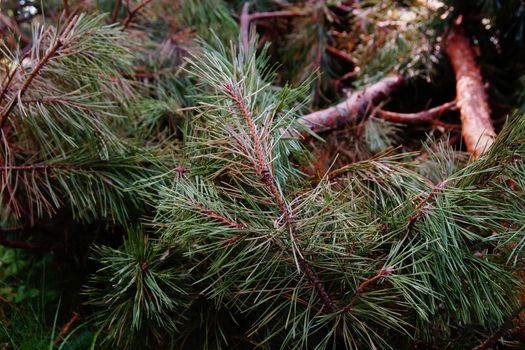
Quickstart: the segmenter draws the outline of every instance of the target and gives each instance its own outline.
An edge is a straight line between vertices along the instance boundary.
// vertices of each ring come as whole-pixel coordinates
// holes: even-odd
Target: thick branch
[[[398,75],[387,77],[376,83],[362,90],[352,94],[344,101],[333,107],[311,113],[300,118],[299,122],[308,127],[312,130],[317,133],[339,128],[349,123],[358,121],[371,111],[371,109],[386,98],[404,82],[403,76]]]
[[[56,42],[51,48],[49,48],[44,56],[33,69],[27,78],[24,82],[17,95],[15,95],[3,109],[0,115],[0,129],[2,129],[10,114],[17,104],[19,100],[25,93],[36,76],[40,73],[41,69],[45,66],[52,57],[55,56],[58,51],[65,43],[66,38],[72,30],[78,19],[78,16],[74,16],[70,22]]]
[[[457,109],[457,105],[456,101],[451,101],[436,107],[423,111],[415,113],[399,113],[395,112],[387,111],[380,109],[376,111],[377,116],[387,121],[396,123],[413,125],[428,124],[433,124],[436,118],[440,116],[444,113],[448,111]]]
[[[460,27],[455,26],[451,31],[445,40],[445,51],[449,58],[455,72],[458,107],[461,113],[462,129],[462,133],[467,149],[475,159],[481,155],[489,148],[494,141],[496,134],[492,125],[490,117],[490,109],[486,92],[483,83],[480,69],[476,61],[474,51],[470,42]]]

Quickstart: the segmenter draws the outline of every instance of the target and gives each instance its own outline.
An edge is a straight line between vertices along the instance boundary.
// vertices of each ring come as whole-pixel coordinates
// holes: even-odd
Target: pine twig
[[[351,310],[355,303],[362,295],[370,285],[381,279],[386,278],[395,272],[393,267],[389,267],[387,268],[383,268],[374,276],[364,281],[360,284],[356,290],[355,294],[349,303],[340,310],[343,312],[348,312]]]
[[[48,49],[46,53],[41,59],[38,63],[33,69],[25,81],[20,89],[18,94],[14,96],[11,100],[3,109],[0,115],[0,129],[4,129],[3,128],[10,114],[17,104],[19,100],[25,93],[34,79],[40,72],[41,70],[48,62],[58,51],[58,50],[64,46],[66,38],[72,30],[78,20],[78,15],[75,15],[71,20],[56,42],[52,47]]]
[[[488,98],[484,87],[480,69],[476,61],[474,51],[470,42],[466,36],[463,29],[456,24],[445,39],[445,51],[448,56],[454,70],[456,78],[456,86],[458,106],[461,113],[462,129],[462,133],[467,149],[475,159],[482,155],[491,145],[496,137],[496,133],[492,125],[490,117],[490,108],[488,102]]]
[[[257,132],[254,120],[249,110],[244,101],[237,91],[230,85],[225,86],[226,91],[230,96],[248,125],[250,136],[254,145],[256,159],[252,162],[258,176],[271,193],[275,201],[276,206],[280,210],[288,229],[292,235],[295,230],[292,221],[290,211],[286,204],[285,199],[277,187],[275,178],[272,171],[265,160],[261,141]],[[304,254],[299,247],[297,247],[298,253],[296,257],[299,269],[305,274],[310,284],[317,293],[329,312],[333,313],[337,311],[334,301],[327,292],[323,282],[315,272],[309,262],[304,258]]]
[[[457,105],[456,101],[451,101],[436,107],[426,110],[415,113],[399,113],[395,112],[387,111],[380,109],[376,110],[376,115],[385,120],[396,123],[413,125],[422,124],[430,124],[434,123],[435,119],[439,117],[444,113],[451,110],[457,110]]]
[[[431,208],[431,204],[427,203],[431,200],[439,193],[443,191],[443,190],[447,184],[447,180],[442,182],[438,183],[430,193],[417,204],[414,210],[414,213],[410,216],[408,224],[408,231],[412,230],[417,220],[427,212]]]
[[[122,31],[125,31],[128,27],[129,26],[133,19],[138,13],[141,10],[148,4],[154,0],[144,0],[132,10],[131,11],[128,4],[127,11],[127,15],[122,24]]]
[[[14,34],[18,35],[21,41],[26,44],[31,43],[31,38],[24,33],[20,27],[17,21],[13,18],[11,18],[5,14],[1,12],[0,13],[0,23],[2,23],[4,28],[1,29],[3,29],[6,27],[10,29]]]
[[[116,0],[113,8],[110,20],[111,23],[115,23],[117,19],[119,11],[120,11],[122,0]]]
[[[54,342],[56,346],[57,345],[71,329],[74,323],[80,320],[80,316],[77,312],[73,312],[72,316],[69,321],[65,324],[56,338]]]
[[[358,121],[371,111],[371,109],[388,96],[404,82],[404,77],[399,75],[387,77],[372,85],[362,90],[352,94],[344,101],[332,107],[311,113],[300,118],[299,122],[308,127],[313,131],[317,133],[339,128],[349,123]]]

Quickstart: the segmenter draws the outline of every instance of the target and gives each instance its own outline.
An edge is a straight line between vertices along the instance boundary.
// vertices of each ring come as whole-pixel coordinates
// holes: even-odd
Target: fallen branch
[[[373,107],[382,101],[401,85],[404,81],[404,77],[399,75],[387,77],[372,85],[364,89],[352,94],[344,101],[332,107],[311,113],[300,118],[299,122],[308,127],[313,131],[317,133],[339,128],[349,123],[358,121],[371,111]]]
[[[455,110],[458,108],[456,101],[451,101],[436,107],[423,111],[415,113],[399,113],[395,112],[387,111],[380,109],[376,110],[376,115],[384,120],[396,123],[413,125],[414,124],[433,124],[436,118],[440,117],[444,113],[451,110]]]
[[[492,125],[490,117],[490,109],[486,92],[484,87],[480,70],[475,58],[475,53],[469,40],[465,35],[463,29],[456,25],[445,39],[445,51],[448,56],[454,70],[456,78],[456,86],[458,106],[461,112],[462,134],[468,151],[473,158],[477,158],[485,152],[491,145],[494,141],[496,134]]]

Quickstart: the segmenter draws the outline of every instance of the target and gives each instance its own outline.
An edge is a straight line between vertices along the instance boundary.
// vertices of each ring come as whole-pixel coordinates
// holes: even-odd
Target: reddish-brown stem
[[[488,98],[484,87],[480,69],[476,61],[476,57],[470,41],[466,36],[462,28],[456,25],[451,30],[445,41],[445,51],[449,58],[455,73],[458,106],[461,113],[462,129],[462,133],[467,149],[471,154],[473,158],[477,158],[485,152],[491,145],[496,137],[496,134],[491,122],[490,115],[490,108],[488,102]]]
[[[13,96],[11,100],[3,109],[0,115],[0,129],[4,129],[3,128],[10,114],[17,104],[19,100],[25,93],[36,76],[40,73],[41,69],[45,66],[52,57],[55,56],[59,49],[64,46],[67,37],[72,30],[74,26],[78,20],[78,16],[76,14],[71,20],[60,36],[52,47],[48,49],[46,53],[38,63],[33,69],[27,78],[24,82],[17,95]]]
[[[367,88],[352,94],[344,101],[332,107],[311,113],[300,118],[299,122],[317,133],[339,128],[349,123],[358,121],[369,113],[373,107],[382,101],[401,85],[404,81],[403,76],[390,76],[383,79]]]
[[[63,5],[64,13],[66,17],[69,17],[70,13],[70,9],[69,2],[68,0],[63,0]]]
[[[430,193],[415,206],[414,212],[409,219],[408,225],[408,229],[410,232],[413,228],[416,222],[427,210],[431,208],[431,205],[427,203],[444,189],[448,181],[444,181],[439,183],[438,183]]]
[[[22,42],[26,44],[31,43],[31,38],[24,33],[20,27],[18,22],[13,18],[12,18],[1,12],[0,13],[0,23],[4,23],[2,30],[6,27],[10,28],[14,34],[15,34],[19,37]]]
[[[452,101],[430,109],[415,113],[399,113],[395,112],[387,111],[380,109],[376,111],[377,116],[385,120],[396,123],[407,124],[413,125],[414,124],[433,124],[434,120],[440,116],[444,113],[448,111],[457,109],[457,105],[456,101]]]
[[[245,102],[233,86],[228,85],[224,88],[235,104],[248,126],[249,131],[255,150],[255,159],[253,164],[258,175],[269,190],[273,197],[276,205],[280,210],[289,231],[293,233],[294,229],[290,213],[283,196],[277,187],[272,171],[265,160],[262,148],[262,144],[257,131],[255,123],[249,110]],[[304,272],[310,284],[317,293],[330,313],[336,312],[336,306],[332,299],[327,293],[323,282],[314,271],[309,263],[305,258],[299,247],[297,247],[298,253],[296,257],[300,270]]]
[[[2,89],[0,93],[0,104],[5,96],[5,95],[8,90],[11,83],[16,73],[17,70],[15,66],[6,78],[3,85]]]
[[[337,49],[333,47],[327,47],[326,50],[328,53],[334,56],[350,63],[354,65],[356,64],[356,61],[352,56],[345,52],[341,50]]]
[[[282,17],[295,17],[304,16],[307,14],[302,12],[298,12],[283,10],[281,11],[262,12],[252,13],[250,16],[250,20],[256,20],[269,18]]]
[[[246,224],[238,223],[214,211],[210,210],[206,208],[202,205],[198,203],[193,203],[193,206],[203,215],[209,218],[227,225],[228,226],[232,228],[243,229],[244,229],[248,226],[244,225]]]
[[[117,19],[121,6],[121,0],[116,0],[114,4],[110,20],[111,23],[115,23]]]
[[[80,320],[80,316],[77,312],[73,312],[72,316],[69,321],[65,324],[58,335],[55,340],[55,344],[58,344],[71,329],[74,323]]]
[[[131,11],[128,7],[127,15],[122,24],[122,31],[126,30],[127,28],[130,24],[133,19],[138,13],[141,10],[148,4],[154,0],[144,0],[132,10]]]
[[[386,278],[394,272],[394,268],[388,267],[390,268],[383,268],[374,276],[362,282],[357,288],[354,296],[351,300],[346,306],[341,309],[341,311],[346,312],[350,311],[356,302],[366,290],[370,285],[381,279]]]

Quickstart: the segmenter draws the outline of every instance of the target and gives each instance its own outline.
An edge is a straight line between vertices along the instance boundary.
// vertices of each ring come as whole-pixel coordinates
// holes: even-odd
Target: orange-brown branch
[[[380,109],[376,111],[377,116],[385,120],[396,123],[413,125],[411,124],[433,124],[436,118],[440,116],[444,113],[448,111],[457,109],[457,105],[456,101],[451,101],[436,107],[423,111],[415,113],[399,113],[395,112],[387,111]]]
[[[358,121],[371,111],[371,109],[386,98],[404,82],[403,76],[398,75],[387,77],[372,85],[364,89],[352,94],[344,101],[332,107],[311,113],[300,118],[299,122],[308,127],[313,131],[317,133],[339,128],[349,123]]]
[[[455,73],[458,106],[461,113],[462,129],[462,133],[467,149],[472,154],[473,158],[477,158],[485,152],[491,145],[494,141],[496,134],[492,125],[490,117],[490,109],[486,92],[484,87],[480,69],[475,58],[475,54],[470,41],[466,36],[462,28],[455,26],[450,32],[445,40],[445,51],[451,63]]]

